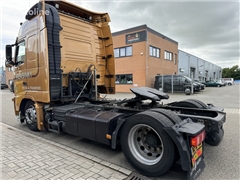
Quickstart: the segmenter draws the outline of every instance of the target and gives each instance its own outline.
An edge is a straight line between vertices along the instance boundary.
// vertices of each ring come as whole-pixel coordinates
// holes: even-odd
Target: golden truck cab
[[[62,102],[73,101],[79,98],[95,99],[98,93],[115,93],[115,75],[113,49],[113,45],[111,33],[109,25],[110,19],[107,13],[95,13],[65,1],[40,1],[31,8],[25,17],[26,21],[21,25],[15,45],[6,45],[6,55],[7,59],[6,64],[7,67],[15,66],[14,77],[14,91],[15,95],[14,102],[16,115],[23,114],[27,102],[31,100],[39,110],[46,104],[58,103]],[[15,46],[15,50],[14,59],[12,59],[12,46]]]

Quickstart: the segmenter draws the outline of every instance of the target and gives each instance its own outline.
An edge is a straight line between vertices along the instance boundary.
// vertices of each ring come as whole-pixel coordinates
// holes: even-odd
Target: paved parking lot
[[[126,169],[117,166],[107,162],[86,154],[72,149],[42,138],[39,138],[34,135],[29,134],[7,125],[0,123],[2,134],[0,140],[2,145],[1,150],[1,158],[2,172],[0,179],[6,180],[13,179],[53,179],[51,180],[60,179],[74,179],[87,180],[102,179],[100,180],[109,179],[116,179],[120,180],[125,178],[132,172]]]
[[[239,128],[240,111],[239,104],[239,85],[232,86],[228,86],[219,88],[207,88],[202,92],[189,96],[182,94],[169,94],[169,100],[163,100],[164,103],[190,98],[195,98],[207,103],[213,103],[214,105],[224,107],[227,114],[227,122],[224,124],[225,134],[223,141],[219,146],[215,147],[206,146],[205,151],[205,157],[206,167],[204,171],[198,179],[240,179],[239,172],[240,167],[239,166]],[[60,135],[48,132],[32,132],[27,128],[26,124],[18,124],[15,119],[13,111],[13,105],[11,100],[14,95],[7,90],[1,91],[2,105],[1,112],[2,116],[1,120],[3,123],[21,130],[27,133],[29,133],[50,141],[51,142],[59,144],[63,147],[69,148],[69,152],[73,151],[86,154],[88,160],[88,156],[96,158],[108,164],[116,165],[118,167],[126,169],[128,173],[135,170],[128,164],[120,149],[112,150],[110,147],[87,140],[65,134]],[[182,171],[180,167],[176,164],[168,173],[161,177],[152,179],[186,179],[186,173]],[[113,96],[108,95],[107,98],[115,98],[119,99],[133,97],[133,95],[128,93],[124,93]],[[77,160],[80,157],[70,153],[65,159],[67,162],[72,157]],[[18,140],[27,139],[28,142],[28,136],[19,138],[18,134],[14,139]],[[7,142],[10,137],[4,135],[0,137]],[[34,138],[32,139],[38,144],[40,143],[38,139]],[[128,175],[120,172],[123,175],[127,176]],[[31,147],[30,149],[25,152],[31,151]],[[64,154],[67,153],[64,149]],[[51,154],[46,151],[46,154]],[[36,151],[39,149],[33,149]],[[115,172],[119,173],[118,170]],[[12,141],[13,145],[14,141]]]

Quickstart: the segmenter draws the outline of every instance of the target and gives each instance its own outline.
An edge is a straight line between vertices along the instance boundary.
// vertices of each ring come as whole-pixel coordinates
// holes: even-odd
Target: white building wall
[[[178,74],[185,75],[195,80],[199,80],[204,82],[210,80],[217,80],[221,78],[222,78],[222,69],[221,67],[207,61],[188,53],[181,50],[179,50],[178,53]]]

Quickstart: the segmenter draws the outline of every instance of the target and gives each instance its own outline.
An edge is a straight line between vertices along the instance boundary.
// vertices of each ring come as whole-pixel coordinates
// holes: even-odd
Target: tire
[[[39,131],[37,125],[37,116],[35,106],[34,107],[34,102],[32,101],[28,101],[25,106],[25,120],[27,125],[30,130],[35,131]]]
[[[222,87],[219,85],[217,85],[217,87]]]
[[[154,109],[150,109],[150,111],[158,112],[159,113],[164,115],[165,116],[169,119],[170,119],[173,124],[176,124],[181,122],[183,120],[178,116],[177,116],[175,112],[169,110],[158,108]],[[175,144],[175,150],[174,163],[175,163],[180,159],[180,155],[177,147]]]
[[[150,109],[150,111],[157,112],[164,115],[165,116],[174,124],[176,124],[182,121],[182,119],[178,116],[177,116],[175,112],[169,110],[158,108],[154,108],[156,109]]]
[[[191,101],[197,103],[201,106],[202,109],[208,109],[208,106],[206,104],[199,100],[195,99],[187,99],[187,101]]]
[[[160,176],[167,172],[173,164],[175,155],[175,148],[173,142],[163,128],[172,126],[173,124],[167,117],[161,114],[154,112],[146,111],[135,115],[131,117],[125,122],[121,131],[121,144],[123,152],[126,158],[133,167],[138,171],[143,174],[147,176]]]
[[[173,106],[182,107],[197,108],[202,108],[202,106],[196,102],[188,100],[183,100],[185,101],[181,101],[170,103],[169,105]]]
[[[206,137],[205,142],[211,146],[218,146],[221,142],[223,138],[224,134],[224,131],[222,127],[219,131],[220,132],[215,132],[211,131],[206,134]]]
[[[188,88],[187,87],[184,91],[184,92],[186,95],[190,95],[191,94],[191,90]]]
[[[229,83],[227,84],[230,86],[233,84]]]

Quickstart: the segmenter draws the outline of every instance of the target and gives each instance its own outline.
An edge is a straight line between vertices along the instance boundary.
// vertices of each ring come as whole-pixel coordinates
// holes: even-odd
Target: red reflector
[[[201,142],[202,144],[202,140],[203,142],[205,138],[205,130],[201,132],[201,133],[194,137],[191,137],[191,146],[195,146],[196,148]]]

